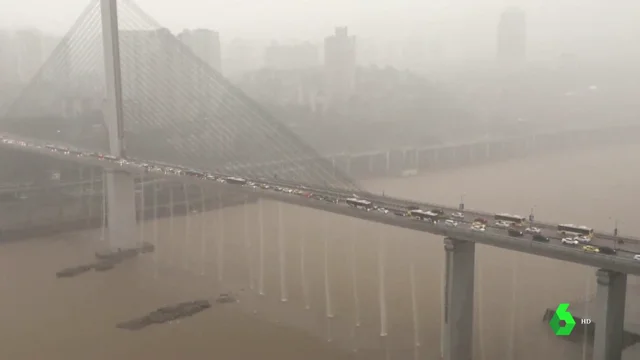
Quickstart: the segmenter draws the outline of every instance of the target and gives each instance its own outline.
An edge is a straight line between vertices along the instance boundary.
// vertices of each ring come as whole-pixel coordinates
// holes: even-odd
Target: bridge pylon
[[[108,129],[110,155],[120,158],[126,156],[124,138],[123,107],[120,50],[118,23],[118,13],[117,0],[100,0],[100,4],[102,28],[102,36],[106,86],[106,99],[103,111],[106,128]],[[132,248],[136,247],[136,215],[134,178],[130,173],[114,170],[106,170],[107,219],[109,243],[112,250]]]
[[[444,241],[445,257],[445,269],[443,310],[444,314],[443,355],[443,360],[471,360],[473,353],[473,325],[475,266],[475,243],[446,237]]]
[[[596,270],[597,283],[596,308],[594,316],[595,324],[594,349],[593,356],[593,360],[621,360],[624,343],[624,328],[625,308],[627,284],[627,274],[603,269]]]

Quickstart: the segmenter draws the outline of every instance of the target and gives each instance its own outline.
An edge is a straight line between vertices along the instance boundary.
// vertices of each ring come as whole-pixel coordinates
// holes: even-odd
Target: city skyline
[[[319,42],[337,26],[348,26],[358,37],[400,41],[404,39],[421,37],[430,43],[437,41],[447,44],[443,56],[449,60],[495,59],[496,23],[506,6],[519,6],[527,13],[528,33],[528,57],[532,60],[548,59],[567,52],[600,61],[627,59],[640,57],[639,47],[627,45],[637,43],[640,26],[633,20],[640,9],[640,4],[628,2],[608,6],[597,0],[536,0],[485,0],[481,2],[462,0],[455,3],[440,1],[426,3],[409,0],[393,3],[381,1],[327,1],[311,0],[293,3],[289,0],[280,0],[266,8],[264,4],[251,0],[238,0],[221,5],[219,1],[184,0],[178,9],[166,1],[138,0],[138,4],[149,11],[159,22],[174,32],[187,28],[208,28],[220,32],[223,44],[238,38],[262,39],[270,42],[273,38],[283,43],[291,40]],[[52,15],[31,11],[46,5],[42,0],[29,0],[15,4],[0,15],[0,23],[15,27],[36,26],[46,31],[64,32],[86,4],[87,0],[64,0]],[[252,9],[250,14],[245,9]]]

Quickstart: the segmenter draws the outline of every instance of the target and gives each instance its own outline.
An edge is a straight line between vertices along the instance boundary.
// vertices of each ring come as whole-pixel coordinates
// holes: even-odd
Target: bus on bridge
[[[569,224],[559,224],[557,230],[558,228],[558,233],[564,236],[582,236],[590,238],[593,236],[594,232],[593,228],[590,228],[586,226]]]
[[[503,213],[499,213],[501,214],[495,214],[494,219],[497,221],[501,221],[509,224],[512,226],[518,227],[523,226],[527,223],[527,218],[519,215],[515,215]]]

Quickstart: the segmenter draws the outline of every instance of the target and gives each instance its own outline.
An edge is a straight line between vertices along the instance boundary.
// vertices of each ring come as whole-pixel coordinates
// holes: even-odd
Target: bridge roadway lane
[[[439,204],[422,202],[406,199],[392,198],[363,191],[355,192],[346,192],[340,189],[320,189],[314,188],[313,192],[317,194],[335,197],[349,197],[356,195],[362,198],[367,199],[379,205],[384,203],[386,207],[392,207],[406,209],[407,206],[416,206],[423,209],[441,209],[452,213],[459,210],[455,207]],[[21,141],[34,145],[30,146],[21,146],[16,143],[10,144],[0,141],[1,145],[6,146],[12,149],[19,149],[41,154],[45,153],[47,155],[69,160],[69,157],[76,158],[80,162],[96,160],[85,156],[78,156],[73,154],[65,155],[47,149],[42,145],[38,148],[36,142],[32,139],[28,139],[16,137],[11,138],[15,141]],[[612,233],[596,232],[594,237],[599,240],[608,240],[610,245],[621,239],[626,245],[634,245],[640,253],[640,239],[635,237],[621,236],[616,237]],[[491,219],[496,214],[480,210],[465,209],[465,214],[474,217],[480,217]],[[558,224],[535,221],[537,227],[550,231],[555,231]],[[302,184],[294,184],[281,181],[273,181],[267,180],[271,185],[299,188]],[[101,161],[97,166],[103,167],[105,161]],[[64,143],[64,145],[69,148],[74,148]]]
[[[410,206],[418,207],[424,210],[441,209],[450,214],[461,211],[456,207],[434,203],[418,202],[412,200],[388,197],[363,191],[358,192],[335,189],[321,189],[306,187],[315,194],[343,198],[356,196],[360,198],[368,200],[379,206],[385,207],[389,209],[398,209],[405,210]],[[640,245],[640,239],[633,237],[615,236],[610,233],[598,232],[594,230],[594,237],[600,245],[613,247],[612,244],[621,239],[626,245]],[[465,208],[464,213],[466,217],[475,218],[481,217],[491,222],[496,213],[492,213],[485,211]],[[535,226],[546,231],[556,233],[558,224],[535,221]],[[300,188],[301,184],[297,184],[282,182],[274,183],[275,185],[296,188]],[[640,247],[638,251],[640,254]]]
[[[327,201],[310,199],[299,195],[254,188],[252,192],[260,192],[263,197],[296,205],[313,208],[342,215],[349,216],[399,227],[465,240],[512,250],[600,268],[605,268],[640,276],[640,261],[633,260],[633,253],[625,251],[620,251],[615,255],[608,255],[586,252],[579,246],[575,247],[562,245],[558,237],[551,235],[549,243],[534,242],[528,237],[509,237],[504,230],[489,226],[485,232],[475,232],[465,225],[458,227],[447,227],[441,222],[437,224],[385,213],[378,211],[369,211],[361,210],[351,207],[340,201],[336,203]],[[99,166],[105,168],[118,169],[132,173],[144,173],[144,168],[131,164],[125,164],[89,157],[80,156],[77,160],[88,165]],[[409,204],[401,200],[384,197],[379,197],[378,203],[392,211],[404,210]],[[210,180],[165,173],[163,177],[174,178],[196,184],[210,183],[214,182]],[[32,151],[67,160],[70,156],[40,148],[20,146]],[[331,191],[332,196],[344,197],[344,192]],[[310,189],[308,190],[321,194],[324,190]],[[214,183],[223,186],[239,186],[235,185]],[[601,240],[595,239],[593,244],[598,245]],[[544,233],[549,236],[547,228]]]
[[[9,194],[18,192],[23,193],[30,193],[46,191],[58,190],[67,189],[71,189],[75,190],[84,186],[91,185],[93,182],[86,180],[85,181],[81,181],[65,183],[56,183],[44,186],[18,187],[0,187],[0,194]],[[150,180],[144,181],[144,185],[150,185],[156,183],[163,183],[167,181],[166,179],[157,179],[155,180]],[[96,190],[100,189],[99,185],[103,182],[98,177],[93,183]],[[135,186],[140,186],[141,183],[137,182]],[[99,194],[99,191],[95,192]]]

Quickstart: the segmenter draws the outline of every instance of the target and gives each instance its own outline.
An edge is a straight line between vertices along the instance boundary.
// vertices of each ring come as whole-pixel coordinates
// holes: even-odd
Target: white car
[[[512,225],[508,222],[504,221],[496,221],[495,224],[496,227],[507,228],[508,228]]]
[[[589,237],[583,236],[576,236],[578,237],[574,237],[574,241],[575,240],[580,243],[586,244],[590,243],[591,239]]]
[[[455,212],[451,214],[451,217],[457,219],[464,219],[465,217],[465,215],[463,213],[459,212]]]
[[[390,213],[389,212],[389,210],[385,208],[381,207],[376,207],[375,209],[379,212],[386,214]]]
[[[578,245],[579,243],[578,241],[573,238],[563,238],[561,241],[562,244],[565,245]]]
[[[638,255],[634,255],[633,259],[639,261],[640,261],[640,254],[636,254]]]
[[[471,228],[472,231],[484,232],[486,230],[486,226],[482,225],[472,225]]]
[[[445,226],[452,227],[457,227],[458,225],[458,223],[452,220],[447,220],[444,222]]]
[[[525,229],[525,232],[528,233],[533,234],[537,234],[541,233],[541,229],[534,227],[529,227]]]

